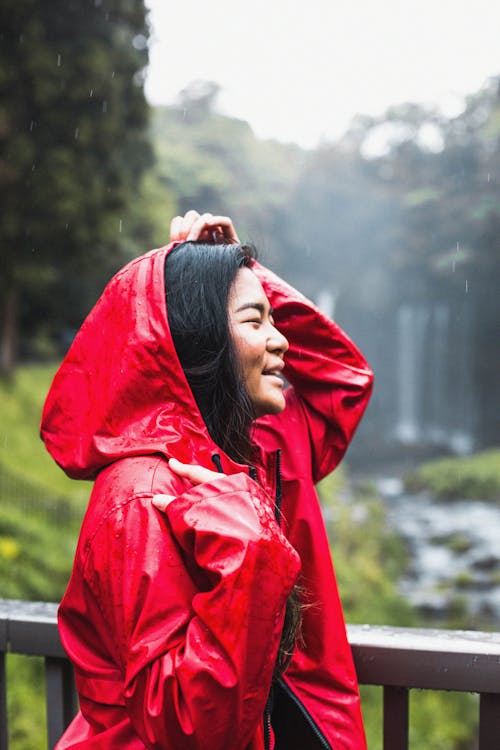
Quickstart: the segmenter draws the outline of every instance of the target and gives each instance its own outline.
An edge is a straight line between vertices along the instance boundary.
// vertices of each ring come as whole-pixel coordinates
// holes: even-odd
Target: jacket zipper
[[[306,709],[300,700],[287,685],[281,677],[279,683],[286,693],[291,699],[295,705],[299,710],[322,747],[326,750],[333,750],[331,746]]]
[[[273,688],[272,685],[267,699],[265,708],[264,713],[264,750],[270,750],[271,730],[271,717],[273,701]]]
[[[221,462],[221,460],[219,454],[215,453],[211,456],[212,461],[214,464],[216,468],[219,473],[223,473],[223,468]]]
[[[277,449],[275,455],[275,514],[276,520],[279,526],[281,526],[281,514],[282,492],[281,467],[281,449]]]

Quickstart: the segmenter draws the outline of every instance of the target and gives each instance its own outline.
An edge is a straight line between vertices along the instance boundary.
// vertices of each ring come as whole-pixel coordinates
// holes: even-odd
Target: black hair
[[[228,316],[228,301],[231,288],[239,269],[251,266],[257,250],[251,245],[216,245],[193,242],[185,242],[174,248],[167,256],[165,264],[165,285],[169,326],[177,355],[202,417],[214,442],[232,459],[242,463],[250,463],[251,451],[251,427],[255,414],[244,384],[240,366],[230,335]],[[274,671],[274,679],[278,678],[288,666],[300,628],[301,618],[300,589],[296,586],[288,597],[282,634]]]
[[[227,309],[230,290],[239,269],[250,266],[257,253],[252,245],[220,245],[185,242],[173,249],[167,257],[165,265],[165,284],[169,325],[177,355],[208,431],[215,443],[235,461],[245,463],[250,460],[251,444],[251,425],[255,415],[246,390],[230,334]]]

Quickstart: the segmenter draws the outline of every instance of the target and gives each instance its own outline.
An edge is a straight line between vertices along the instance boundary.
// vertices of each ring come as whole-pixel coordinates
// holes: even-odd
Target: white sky
[[[214,80],[223,87],[219,100],[220,111],[249,121],[257,135],[314,147],[321,138],[334,139],[342,135],[354,113],[381,114],[392,104],[407,101],[438,104],[451,116],[459,113],[462,96],[480,88],[489,76],[500,74],[500,2],[493,0],[294,0],[147,0],[153,33],[146,93],[151,104],[171,104],[180,90],[194,79]]]

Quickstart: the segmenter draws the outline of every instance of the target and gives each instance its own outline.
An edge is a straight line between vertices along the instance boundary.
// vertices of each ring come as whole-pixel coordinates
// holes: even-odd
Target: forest
[[[500,442],[499,315],[500,255],[500,78],[491,78],[467,97],[462,114],[450,118],[410,101],[393,107],[379,118],[357,115],[342,139],[310,149],[256,137],[248,123],[219,113],[217,81],[193,81],[171,106],[151,107],[143,96],[150,30],[143,0],[3,0],[0,17],[0,327],[0,597],[55,600],[62,597],[89,488],[86,483],[69,482],[44,453],[38,438],[39,411],[52,376],[74,335],[111,275],[131,258],[167,242],[170,218],[191,208],[231,215],[242,238],[255,244],[261,259],[333,315],[365,352],[376,374],[376,387],[372,402],[343,468],[320,489],[332,534],[332,545],[348,621],[408,625],[426,625],[429,616],[402,595],[396,584],[409,565],[404,541],[388,526],[384,504],[370,475],[385,465],[412,466],[440,455],[453,463],[414,471],[407,479],[411,491],[433,490],[437,497],[500,499],[497,449]],[[463,695],[449,705],[440,695],[417,696],[411,746],[421,750],[470,750],[475,700]],[[24,676],[10,698],[13,750],[44,748],[34,740],[43,721],[42,706],[26,713],[22,705],[33,704],[41,667],[11,659],[9,670]],[[462,596],[469,572],[463,574],[433,625],[492,628],[491,612],[467,613]],[[368,691],[364,702],[371,750],[379,748],[380,699]],[[468,475],[463,457],[489,448]],[[462,556],[467,551],[458,537],[449,541]]]
[[[341,140],[307,151],[295,145],[257,139],[246,122],[218,114],[216,82],[193,81],[170,107],[153,108],[147,105],[142,88],[147,62],[147,20],[142,2],[43,4],[25,0],[3,4],[0,139],[2,199],[0,305],[0,370],[7,378],[20,362],[59,358],[112,273],[132,257],[167,242],[170,216],[190,208],[230,214],[244,239],[256,243],[263,259],[329,310],[361,346],[377,374],[377,388],[356,449],[376,460],[409,443],[461,453],[496,443],[499,432],[498,411],[490,407],[500,401],[497,292],[500,275],[499,228],[500,81],[494,77],[467,98],[463,113],[451,119],[411,102],[394,106],[379,119],[358,115]]]

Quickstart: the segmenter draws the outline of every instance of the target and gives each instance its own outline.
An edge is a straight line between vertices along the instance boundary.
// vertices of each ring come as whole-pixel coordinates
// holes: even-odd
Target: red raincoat
[[[81,710],[56,747],[120,750],[261,750],[265,748],[362,750],[365,746],[356,680],[325,530],[313,484],[331,471],[341,459],[366,406],[372,383],[371,371],[353,343],[308,300],[257,263],[254,267],[273,308],[276,325],[290,341],[284,374],[292,386],[285,390],[287,406],[281,414],[258,419],[253,437],[256,447],[254,469],[234,463],[211,440],[177,359],[167,324],[163,266],[168,248],[161,248],[131,262],[113,278],[81,329],[54,380],[43,413],[42,436],[51,455],[71,477],[96,479],[76,551],[73,573],[59,611],[60,637],[74,665]],[[281,634],[286,599],[299,575],[311,606],[304,611],[303,637],[284,676],[269,691]],[[218,453],[224,477],[194,487],[169,470],[166,456],[214,469],[214,455]],[[163,515],[152,505],[151,498],[159,492],[176,496]]]

